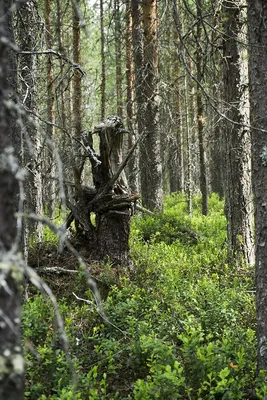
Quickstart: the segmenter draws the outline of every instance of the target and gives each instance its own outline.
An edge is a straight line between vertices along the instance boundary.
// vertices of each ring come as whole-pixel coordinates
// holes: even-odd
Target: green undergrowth
[[[82,276],[77,276],[77,292],[86,302],[68,294],[58,299],[60,309],[69,341],[69,356],[77,377],[76,389],[74,389],[70,365],[62,348],[62,338],[57,328],[57,323],[50,301],[40,295],[31,296],[23,305],[23,327],[27,365],[26,388],[25,399],[73,399],[92,400],[97,399],[146,400],[153,399],[172,400],[225,399],[234,400],[249,398],[249,394],[255,392],[260,400],[267,394],[264,373],[255,379],[256,351],[254,285],[253,270],[245,265],[227,265],[226,222],[223,213],[223,203],[213,194],[209,201],[210,212],[208,217],[201,216],[200,197],[194,197],[192,218],[187,215],[187,204],[183,195],[173,195],[166,199],[164,213],[153,216],[138,215],[133,218],[130,242],[131,252],[136,268],[131,277],[122,277],[115,282],[109,278],[112,268],[106,266],[106,274],[102,276],[108,286],[108,292],[103,304],[106,317],[101,316],[90,290],[78,291]]]

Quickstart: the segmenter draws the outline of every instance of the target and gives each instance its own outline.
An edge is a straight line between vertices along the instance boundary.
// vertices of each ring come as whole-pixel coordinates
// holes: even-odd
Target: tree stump
[[[69,202],[68,205],[71,211],[67,224],[68,226],[74,218],[79,225],[79,230],[78,234],[85,240],[86,246],[90,252],[92,258],[99,260],[108,261],[114,266],[122,265],[128,266],[130,262],[129,253],[129,244],[130,220],[131,210],[139,195],[130,193],[128,187],[126,176],[123,170],[130,155],[123,161],[122,152],[123,136],[126,132],[120,118],[115,116],[112,116],[105,119],[102,123],[95,127],[94,131],[85,136],[83,140],[92,169],[94,187],[82,186],[75,192],[79,194],[75,204]],[[99,135],[99,145],[100,153],[97,154],[93,146],[93,135]],[[94,212],[95,216],[95,224],[92,223],[91,217]]]

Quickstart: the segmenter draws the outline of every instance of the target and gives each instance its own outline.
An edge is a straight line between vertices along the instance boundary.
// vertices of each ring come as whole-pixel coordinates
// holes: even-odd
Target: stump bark
[[[77,234],[82,239],[90,253],[92,258],[98,260],[108,261],[114,266],[121,265],[128,266],[131,262],[129,255],[129,243],[130,221],[131,211],[139,195],[130,193],[128,187],[126,176],[123,169],[129,158],[130,154],[123,160],[122,150],[123,138],[126,132],[120,117],[112,116],[105,119],[102,123],[95,127],[93,132],[88,133],[83,140],[87,155],[91,163],[94,187],[84,186],[80,186],[75,192],[79,194],[75,202],[67,202],[71,211],[67,223],[68,227],[74,218],[79,227]],[[99,135],[99,147],[100,151],[97,155],[93,145],[93,135]],[[95,214],[95,225],[92,221],[92,214]]]

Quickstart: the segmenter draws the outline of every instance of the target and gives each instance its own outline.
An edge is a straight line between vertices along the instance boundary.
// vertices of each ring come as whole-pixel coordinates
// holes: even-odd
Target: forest
[[[263,400],[267,399],[267,60],[267,3],[263,0],[0,0],[0,400],[128,400]]]

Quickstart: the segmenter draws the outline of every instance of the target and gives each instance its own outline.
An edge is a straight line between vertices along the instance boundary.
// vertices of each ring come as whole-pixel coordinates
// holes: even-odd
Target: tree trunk
[[[19,400],[24,398],[23,392],[24,382],[24,363],[22,353],[22,348],[20,342],[20,325],[21,311],[20,286],[23,274],[22,268],[18,263],[18,258],[10,251],[15,240],[16,236],[16,221],[15,214],[17,208],[18,185],[15,175],[19,170],[16,158],[11,159],[14,154],[14,145],[12,149],[12,137],[16,144],[16,137],[20,136],[16,123],[16,118],[15,116],[16,108],[9,105],[11,109],[6,106],[10,103],[11,81],[14,85],[16,81],[16,64],[11,49],[8,44],[13,42],[13,30],[11,12],[11,1],[0,1],[0,66],[0,153],[1,157],[0,180],[0,191],[2,195],[0,197],[0,267],[2,279],[0,290],[0,305],[1,315],[0,320],[1,324],[0,343],[1,376],[0,385],[0,398],[8,400]]]
[[[24,185],[26,198],[25,199],[25,212],[34,212],[41,216],[43,212],[42,187],[42,178],[39,161],[41,146],[41,139],[37,128],[29,119],[26,114],[26,117],[22,118],[23,122],[22,133],[23,140],[22,161],[23,166],[27,169],[28,173],[27,178]],[[19,58],[19,72],[20,79],[19,83],[20,95],[21,100],[27,109],[35,113],[37,112],[37,83],[36,79],[37,67],[37,62],[36,55],[32,54],[21,54]],[[17,26],[20,51],[26,51],[30,52],[35,50],[33,39],[37,33],[34,29],[36,23],[34,19],[34,5],[32,1],[28,1],[20,6],[18,13],[18,22]],[[42,240],[43,225],[39,222],[35,223],[34,222],[24,221],[24,256],[26,261],[27,259],[29,236],[36,231],[38,242]]]
[[[72,106],[73,139],[72,143],[73,155],[73,170],[76,193],[78,192],[81,184],[81,176],[83,168],[83,162],[79,156],[79,144],[76,139],[80,140],[82,132],[82,97],[81,78],[81,73],[77,70],[74,71],[72,91]],[[80,21],[79,17],[76,13],[76,7],[73,6],[72,15],[73,21],[73,41],[72,45],[73,55],[73,60],[76,64],[80,65],[81,61],[81,54],[80,31]],[[79,4],[79,1],[76,3]]]
[[[101,44],[101,120],[104,120],[105,116],[106,108],[106,70],[105,51],[105,43],[104,22],[104,15],[103,4],[103,0],[100,0],[100,24]]]
[[[249,94],[242,89],[247,85],[247,69],[242,58],[241,50],[238,45],[238,41],[242,40],[240,34],[241,26],[239,6],[225,2],[224,19],[224,58],[225,62],[224,69],[224,101],[227,107],[225,113],[229,119],[241,125],[238,125],[225,121],[226,129],[224,133],[225,141],[225,187],[229,258],[231,261],[233,258],[238,262],[244,261],[252,265],[254,264],[254,251],[252,227],[251,158],[251,149],[250,134],[247,128],[241,124],[248,124],[248,117],[245,113],[249,106],[245,104]]]
[[[157,4],[156,0],[144,0],[143,4],[144,51],[144,77],[143,86],[145,105],[144,125],[145,131],[145,136],[141,143],[140,150],[141,191],[143,205],[150,210],[162,210],[163,206],[162,173],[162,169],[160,149],[159,120],[159,107],[158,84],[158,37]]]
[[[127,116],[128,140],[128,149],[129,151],[137,139],[134,129],[134,108],[133,104],[134,100],[134,73],[133,54],[132,31],[132,21],[131,4],[131,0],[126,0],[126,34],[125,38],[126,46],[126,72],[127,94],[127,101],[126,108]],[[129,186],[133,194],[134,193],[138,193],[139,188],[138,181],[138,149],[136,149],[128,163],[127,174]]]
[[[115,29],[115,42],[116,64],[116,83],[117,105],[117,115],[121,118],[123,118],[123,104],[122,83],[122,74],[121,57],[122,59],[121,50],[121,45],[122,35],[121,24],[120,1],[121,0],[114,0],[114,7]]]
[[[54,88],[54,74],[52,56],[47,55],[46,65],[47,83],[47,120],[51,124],[47,124],[46,133],[48,140],[53,140],[55,133],[55,128],[53,124],[55,123],[55,112],[54,95],[55,97]],[[45,0],[45,38],[47,49],[52,49],[53,42],[52,31],[52,7],[51,0]],[[50,217],[52,217],[54,210],[55,188],[55,181],[49,178],[45,185],[46,190],[45,193],[45,202],[47,205],[47,212]],[[51,147],[48,143],[47,150],[47,157],[46,162],[47,168],[47,172],[46,172],[48,176],[54,178],[55,174],[55,166],[53,153]]]
[[[266,46],[267,40],[267,31],[266,24],[262,22],[267,20],[267,13],[266,2],[263,0],[248,0],[248,27],[249,49],[249,69],[250,91],[250,109],[252,141],[252,177],[254,197],[255,217],[256,251],[256,296],[257,318],[258,356],[258,370],[267,370],[267,262],[267,214],[266,191],[265,182],[267,182],[267,122],[266,118],[267,102],[267,83],[266,78],[267,50]]]
[[[204,138],[204,121],[205,121],[202,95],[202,91],[200,85],[197,85],[197,117],[198,129],[199,151],[200,178],[200,189],[202,197],[202,212],[203,216],[208,214],[208,188],[207,181],[206,160]],[[197,76],[197,80],[199,84],[203,84],[203,73],[204,75],[203,66],[202,41],[203,22],[202,19],[202,14],[203,0],[197,0],[197,15],[198,19],[197,28],[197,41],[196,60]]]

